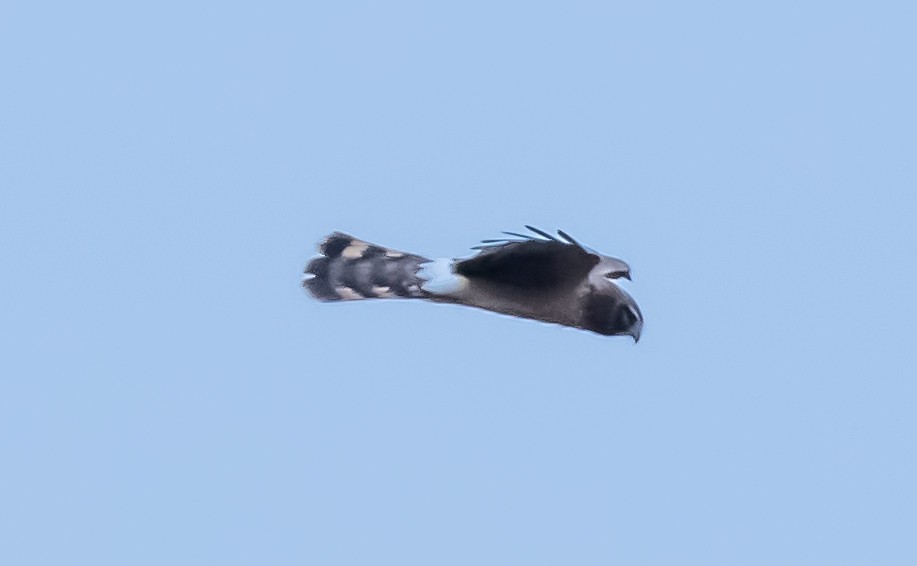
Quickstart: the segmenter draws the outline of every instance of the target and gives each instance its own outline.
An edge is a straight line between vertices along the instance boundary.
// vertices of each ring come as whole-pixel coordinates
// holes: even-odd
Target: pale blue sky
[[[0,7],[0,265],[0,341],[0,563],[12,565],[556,565],[917,564],[917,260],[917,41],[914,3],[777,2],[465,3],[12,2]],[[587,245],[629,261],[646,323],[640,344],[458,307],[399,302],[330,305],[313,302],[299,288],[300,271],[321,237],[335,228],[389,246],[432,256],[462,256],[477,241],[526,224],[567,230]]]

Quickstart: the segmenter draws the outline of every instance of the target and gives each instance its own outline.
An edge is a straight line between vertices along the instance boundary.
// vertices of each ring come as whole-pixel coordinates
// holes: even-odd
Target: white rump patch
[[[441,258],[433,261],[421,264],[416,276],[424,281],[419,288],[425,291],[434,294],[448,295],[456,293],[464,289],[467,284],[467,279],[463,276],[455,274],[452,268],[454,263],[453,260],[446,258]]]
[[[351,288],[346,286],[339,286],[334,289],[336,294],[343,300],[352,300],[363,299],[364,297]]]
[[[369,246],[369,243],[358,240],[353,240],[350,245],[349,245],[342,251],[341,256],[348,259],[353,259],[360,258]]]

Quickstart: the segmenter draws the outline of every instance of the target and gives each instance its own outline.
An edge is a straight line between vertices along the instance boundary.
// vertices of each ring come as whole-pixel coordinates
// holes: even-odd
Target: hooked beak
[[[640,331],[635,331],[637,332],[631,332],[630,335],[631,335],[633,339],[635,344],[639,342],[640,336],[641,335]]]
[[[642,332],[643,321],[642,319],[637,321],[633,324],[629,330],[628,334],[634,339],[635,344],[638,343]]]

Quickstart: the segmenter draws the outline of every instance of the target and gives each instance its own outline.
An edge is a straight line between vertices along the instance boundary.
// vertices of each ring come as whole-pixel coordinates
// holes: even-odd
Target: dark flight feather
[[[599,258],[586,252],[582,248],[555,241],[529,240],[508,243],[483,249],[480,254],[469,259],[457,261],[454,267],[455,273],[471,278],[522,288],[546,288],[552,286],[567,286],[581,281],[588,273],[591,268],[599,262]]]
[[[558,230],[558,234],[565,240],[571,244],[581,248],[584,247],[562,230]]]
[[[529,225],[525,225],[526,228],[535,233],[549,240],[554,241],[558,241],[556,237],[553,236],[548,233],[541,230],[533,227]]]

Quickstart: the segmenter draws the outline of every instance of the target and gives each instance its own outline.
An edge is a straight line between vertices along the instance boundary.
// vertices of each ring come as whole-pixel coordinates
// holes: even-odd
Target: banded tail
[[[334,232],[319,244],[320,257],[312,259],[306,267],[303,285],[317,300],[328,301],[398,297],[417,298],[426,296],[420,288],[424,281],[415,275],[421,264],[429,262],[427,258],[386,248],[369,243],[340,232]]]

